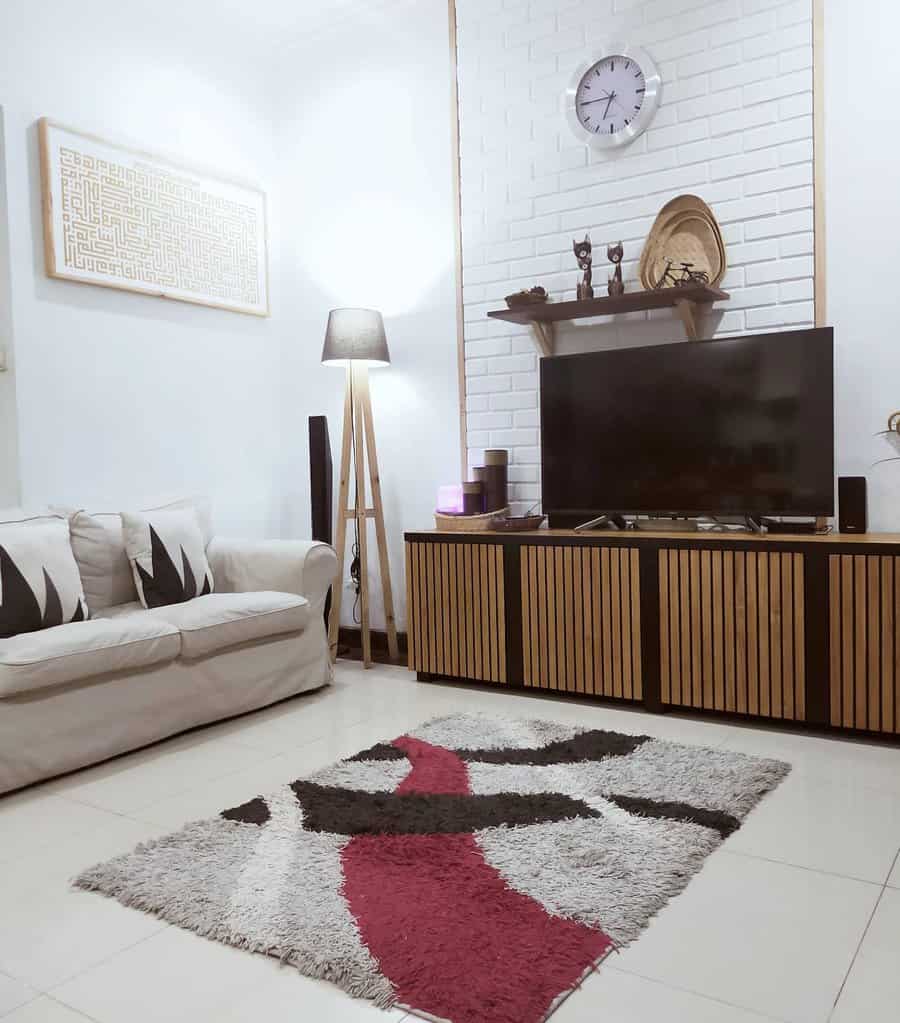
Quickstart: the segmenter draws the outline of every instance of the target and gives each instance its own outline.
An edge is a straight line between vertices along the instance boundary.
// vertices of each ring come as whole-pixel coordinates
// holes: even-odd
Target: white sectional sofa
[[[0,793],[117,755],[194,727],[250,711],[331,682],[332,670],[323,618],[324,603],[338,567],[333,549],[324,544],[304,541],[209,539],[206,552],[215,580],[215,592],[183,603],[145,610],[137,600],[116,516],[83,518],[91,528],[78,540],[72,518],[73,549],[88,597],[91,619],[0,639]],[[114,604],[97,598],[97,593],[110,593]]]

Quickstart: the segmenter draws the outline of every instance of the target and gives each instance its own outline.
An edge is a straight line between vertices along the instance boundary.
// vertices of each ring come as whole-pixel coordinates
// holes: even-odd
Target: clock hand
[[[604,120],[608,117],[610,106],[613,101],[616,97],[615,90],[609,94],[607,101],[607,105],[604,112],[603,118]]]

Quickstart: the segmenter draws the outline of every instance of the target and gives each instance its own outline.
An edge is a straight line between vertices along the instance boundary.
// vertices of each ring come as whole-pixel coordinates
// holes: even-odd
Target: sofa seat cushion
[[[68,624],[0,640],[0,698],[85,679],[97,675],[130,671],[173,660],[180,654],[181,637],[177,627],[144,613]]]
[[[213,593],[182,603],[153,608],[146,613],[179,629],[182,637],[181,655],[187,658],[199,658],[242,643],[306,629],[310,617],[309,602],[302,596],[271,591],[258,591],[246,593]]]

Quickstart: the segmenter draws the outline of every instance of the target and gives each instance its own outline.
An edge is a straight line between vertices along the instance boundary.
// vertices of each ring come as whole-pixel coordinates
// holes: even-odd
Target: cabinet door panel
[[[412,669],[424,673],[495,682],[507,682],[503,553],[501,545],[492,544],[407,542],[408,624],[409,664]]]
[[[900,558],[887,555],[829,555],[831,725],[895,734],[900,732],[900,717],[898,713],[898,691],[900,687],[900,647],[896,635],[900,597],[897,582],[900,577]]]
[[[804,555],[787,551],[771,552],[663,549],[659,553],[660,591],[660,639],[662,703],[669,705],[759,715],[787,720],[803,720],[805,712],[804,601]]]
[[[525,685],[538,688],[638,700],[643,696],[640,650],[640,608],[638,550],[631,548],[561,547],[524,545],[521,554],[521,577],[523,608],[523,654]]]

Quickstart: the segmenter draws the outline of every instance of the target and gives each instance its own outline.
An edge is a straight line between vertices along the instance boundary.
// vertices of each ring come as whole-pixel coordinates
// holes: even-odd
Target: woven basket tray
[[[656,287],[665,270],[667,260],[671,259],[676,270],[681,263],[692,263],[694,270],[704,270],[708,275],[710,285],[717,286],[725,276],[727,265],[724,242],[719,226],[710,208],[697,196],[685,195],[678,197],[665,205],[656,218],[641,256],[638,272],[643,287],[649,290]]]
[[[470,532],[487,531],[492,528],[492,522],[495,517],[505,515],[508,511],[508,507],[480,515],[445,515],[435,510],[435,520],[436,528],[441,531],[458,532]]]

